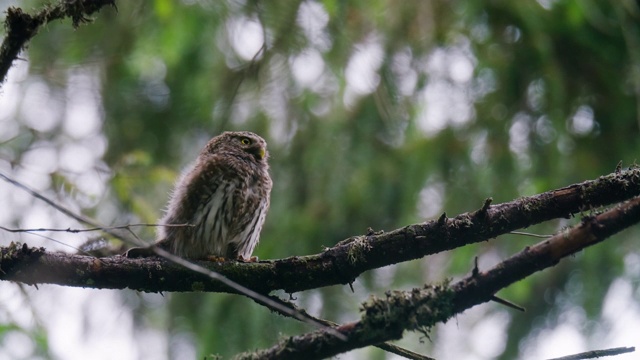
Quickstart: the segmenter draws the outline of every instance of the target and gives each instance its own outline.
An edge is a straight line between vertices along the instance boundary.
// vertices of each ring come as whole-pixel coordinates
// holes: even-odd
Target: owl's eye
[[[251,140],[248,138],[243,138],[239,141],[241,141],[241,144],[245,145],[249,145],[251,144]]]

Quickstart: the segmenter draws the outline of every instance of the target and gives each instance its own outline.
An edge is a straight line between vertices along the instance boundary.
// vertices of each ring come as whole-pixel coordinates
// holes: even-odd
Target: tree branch
[[[52,7],[46,7],[38,12],[36,15],[30,15],[23,12],[21,8],[9,7],[6,12],[5,27],[6,34],[0,49],[0,85],[4,82],[9,69],[12,65],[13,61],[17,59],[19,53],[26,45],[37,33],[41,26],[51,21],[68,17],[72,19],[74,28],[77,28],[80,24],[90,21],[87,17],[100,10],[103,6],[108,5],[115,7],[115,0],[68,0],[61,1],[56,5]]]
[[[253,263],[196,261],[196,263],[260,293],[281,289],[291,293],[326,286],[353,282],[364,271],[414,259],[477,242],[486,241],[502,234],[555,218],[568,217],[578,212],[618,202],[640,195],[640,169],[634,168],[563,188],[501,204],[485,207],[475,212],[462,214],[454,218],[441,217],[437,220],[407,226],[387,233],[358,236],[345,240],[319,254]],[[197,274],[159,258],[129,259],[118,256],[98,259],[93,257],[45,252],[44,248],[34,248],[14,246],[0,248],[0,280],[8,280],[32,284],[48,283],[70,286],[119,289],[127,288],[149,292],[172,291],[194,291],[233,292],[233,290],[201,274]]]
[[[633,352],[635,351],[635,347],[618,347],[620,348],[615,348],[600,350],[594,350],[590,351],[562,357],[558,358],[548,359],[549,360],[575,360],[590,359],[611,356],[616,356],[621,354]]]
[[[320,359],[336,355],[350,350],[401,338],[405,330],[416,330],[425,332],[439,322],[445,322],[452,317],[476,305],[489,301],[497,291],[536,272],[555,265],[563,258],[602,241],[614,234],[640,221],[640,196],[599,215],[586,217],[580,224],[549,239],[527,248],[489,270],[472,275],[450,286],[445,285],[427,286],[409,291],[388,291],[385,299],[373,297],[363,304],[361,320],[340,326],[335,329],[348,337],[348,341],[342,341],[323,331],[317,331],[284,339],[271,348],[257,352],[240,354],[236,359]]]
[[[414,360],[436,360],[432,358],[421,354],[419,354],[393,344],[389,342],[373,345],[380,349],[394,354],[401,357]],[[287,306],[291,309],[307,317],[313,318],[316,321],[328,327],[334,328],[340,325],[336,323],[328,320],[315,317],[308,314],[305,309],[300,308],[292,302],[283,300],[275,296],[269,295],[274,301],[278,301]],[[276,312],[282,316],[291,317],[290,314],[281,312],[276,310]]]

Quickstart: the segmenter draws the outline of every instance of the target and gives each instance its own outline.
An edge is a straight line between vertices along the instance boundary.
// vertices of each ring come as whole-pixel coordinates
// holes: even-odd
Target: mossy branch
[[[425,332],[439,322],[445,322],[452,317],[476,305],[489,301],[496,292],[541,270],[554,266],[563,258],[602,241],[614,234],[640,221],[640,196],[599,215],[586,217],[581,223],[546,240],[527,248],[487,271],[475,273],[452,285],[443,284],[405,291],[387,292],[384,299],[373,297],[362,305],[362,318],[358,321],[334,328],[347,337],[347,341],[340,340],[325,331],[321,330],[285,339],[268,349],[238,355],[235,359],[323,359],[351,350],[391,340],[400,339],[406,330],[421,331]]]
[[[6,12],[6,17],[4,27],[6,32],[0,50],[0,85],[4,82],[7,74],[13,62],[18,57],[19,53],[36,34],[43,25],[51,21],[66,18],[71,18],[75,29],[81,24],[89,21],[89,16],[98,11],[106,5],[115,6],[115,0],[64,0],[52,6],[46,6],[34,15],[26,14],[21,8],[9,7]]]
[[[640,195],[640,169],[634,168],[604,176],[597,179],[505,203],[483,207],[481,211],[471,212],[448,218],[411,225],[385,233],[370,232],[351,241],[344,241],[318,254],[252,263],[196,261],[196,263],[260,293],[281,289],[290,293],[332,285],[352,283],[362,272],[389,265],[421,258],[428,255],[491,239],[505,233],[556,218],[571,216],[576,213],[622,201]],[[147,292],[182,291],[234,292],[229,288],[206,276],[198,274],[160,258],[129,259],[119,256],[103,258],[47,252],[42,248],[30,248],[26,246],[1,247],[0,279],[32,284],[46,283],[82,287],[118,289],[128,288]]]

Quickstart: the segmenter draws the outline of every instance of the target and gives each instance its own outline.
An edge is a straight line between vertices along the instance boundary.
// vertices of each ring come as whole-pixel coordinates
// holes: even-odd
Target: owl
[[[156,246],[182,257],[195,259],[212,258],[223,258],[235,260],[253,261],[252,253],[259,240],[260,233],[269,207],[272,182],[269,174],[268,155],[265,140],[252,132],[225,132],[210,140],[201,152],[192,167],[183,173],[174,188],[163,217],[158,228]],[[150,248],[133,248],[125,254],[130,257],[154,255]]]

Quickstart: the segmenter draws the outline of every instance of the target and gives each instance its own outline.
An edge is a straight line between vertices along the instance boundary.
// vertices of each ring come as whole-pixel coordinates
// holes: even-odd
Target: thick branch
[[[35,15],[30,15],[23,12],[22,9],[13,7],[8,8],[5,23],[5,28],[6,34],[0,49],[0,85],[4,82],[9,69],[19,53],[36,34],[41,26],[53,20],[62,19],[66,17],[72,18],[74,28],[80,24],[89,21],[87,17],[100,10],[103,6],[108,5],[115,6],[115,0],[69,0],[67,1],[60,1],[56,6],[44,8]]]
[[[636,198],[598,216],[588,217],[580,224],[547,240],[527,248],[489,270],[472,275],[450,286],[442,285],[426,287],[409,291],[401,291],[387,292],[385,300],[373,297],[362,305],[363,314],[360,321],[342,325],[336,329],[348,337],[347,341],[339,340],[324,331],[318,331],[286,339],[271,348],[253,353],[240,354],[239,359],[320,359],[336,355],[350,350],[400,338],[405,330],[427,330],[439,322],[445,322],[453,316],[476,305],[489,301],[497,291],[536,272],[555,265],[563,258],[602,241],[614,234],[640,221],[640,197]]]
[[[636,168],[604,176],[598,179],[506,203],[485,207],[475,212],[463,214],[451,219],[444,217],[438,220],[408,226],[387,233],[353,237],[319,254],[257,263],[243,263],[235,262],[215,263],[202,261],[196,262],[256,291],[266,293],[273,290],[282,289],[291,293],[326,286],[353,282],[362,272],[388,265],[420,258],[427,255],[490,239],[505,233],[558,217],[568,217],[577,212],[625,200],[640,194],[640,169]],[[141,291],[157,292],[164,291],[202,291],[233,292],[218,282],[158,258],[128,259],[118,256],[99,259],[86,256],[47,253],[43,249],[15,248],[1,248],[0,269],[0,280],[10,280],[30,284],[49,283],[70,286],[101,288],[129,288]]]

